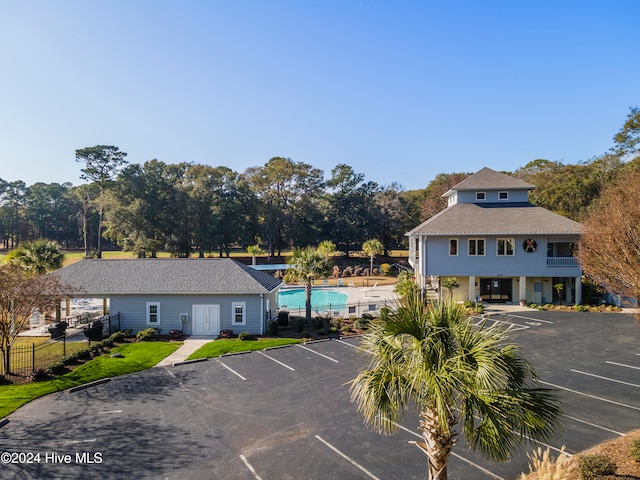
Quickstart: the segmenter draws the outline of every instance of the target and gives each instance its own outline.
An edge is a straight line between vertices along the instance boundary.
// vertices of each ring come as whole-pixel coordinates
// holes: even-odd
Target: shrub
[[[49,365],[44,369],[45,373],[49,375],[57,375],[63,373],[65,370],[65,364],[63,360],[62,359]]]
[[[108,338],[111,340],[116,343],[121,343],[131,334],[127,335],[125,331],[118,331],[111,334]]]
[[[225,339],[234,338],[235,336],[233,330],[229,329],[224,329],[220,331],[219,338],[221,339]]]
[[[390,264],[386,263],[382,263],[379,268],[380,274],[384,276],[389,276],[391,273],[391,268]]]
[[[374,316],[371,314],[367,312],[363,312],[365,313],[362,313],[361,318],[365,320],[373,320]]]
[[[254,336],[249,332],[247,331],[243,331],[238,334],[238,340],[242,341],[253,340],[254,340]]]
[[[584,480],[594,480],[603,475],[615,475],[618,466],[606,455],[602,454],[591,454],[589,455],[583,455],[579,457],[578,462],[581,478]]]
[[[640,462],[640,438],[636,438],[631,440],[631,455],[633,459],[637,462]]]
[[[305,319],[301,317],[297,317],[295,320],[295,328],[298,333],[302,332],[304,330],[305,326]]]
[[[317,331],[316,329],[316,334],[321,335],[325,335],[327,334],[327,330],[323,329],[318,329]]]
[[[356,320],[354,323],[354,328],[362,330],[365,330],[369,328],[369,320],[364,318],[363,318]]]
[[[586,312],[590,311],[589,307],[585,305],[576,305],[575,308],[576,311],[582,312]]]
[[[338,278],[336,277],[340,277],[340,267],[338,266],[334,266],[333,269],[332,276]]]
[[[331,328],[330,326],[329,332],[335,334],[339,332],[337,331],[339,331],[337,327],[333,326]]]
[[[152,328],[147,328],[149,329],[142,330],[136,333],[136,340],[139,341],[150,341],[155,339],[157,335],[157,333],[156,329]]]
[[[269,336],[277,336],[278,334],[278,321],[274,320],[270,320],[268,324],[268,332],[267,332]]]
[[[300,337],[303,338],[311,338],[311,333],[306,330],[302,330],[300,333]]]
[[[342,333],[343,332],[352,332],[352,330],[351,326],[347,325],[346,325],[341,328]]]
[[[37,381],[45,379],[47,376],[45,369],[40,368],[35,370],[29,375],[29,379],[32,381]]]
[[[91,350],[87,348],[88,349],[84,349],[77,352],[78,354],[78,358],[81,359],[90,359],[91,357]]]
[[[332,328],[336,328],[338,330],[342,327],[343,319],[344,318],[338,317],[336,318],[334,318],[330,319],[330,324]]]

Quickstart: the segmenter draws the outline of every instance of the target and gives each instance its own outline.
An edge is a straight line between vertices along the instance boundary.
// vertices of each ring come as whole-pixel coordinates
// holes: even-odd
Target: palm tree
[[[45,239],[39,239],[32,241],[23,243],[21,246],[11,251],[7,254],[7,260],[16,263],[24,269],[40,275],[53,270],[61,268],[64,258],[64,254],[61,250],[60,246],[54,241]]]
[[[299,249],[294,249],[293,255],[289,261],[289,267],[286,273],[294,279],[303,281],[305,289],[306,303],[306,321],[311,321],[311,296],[313,279],[319,277],[329,275],[331,268],[331,262],[327,252],[321,249],[310,247]]]
[[[256,256],[264,254],[264,252],[258,244],[254,245],[252,245],[247,247],[247,251],[252,257],[252,265],[256,265]]]
[[[370,264],[369,275],[373,275],[373,263],[375,255],[383,252],[383,245],[379,240],[375,239],[371,239],[364,242],[362,246],[362,250],[366,255],[370,256]],[[367,276],[367,287],[369,279]]]
[[[470,446],[492,460],[506,461],[527,439],[547,439],[558,430],[561,408],[555,392],[537,387],[537,376],[532,366],[518,355],[517,346],[506,343],[506,331],[497,326],[473,327],[460,305],[443,301],[432,307],[420,300],[419,294],[399,299],[397,313],[384,312],[380,323],[373,325],[370,333],[365,336],[363,349],[373,356],[369,367],[362,370],[351,383],[351,395],[366,423],[383,433],[394,433],[398,427],[397,422],[409,407],[415,405],[419,412],[419,426],[423,441],[414,443],[428,456],[429,479],[446,480],[448,460],[458,434],[466,439]]]

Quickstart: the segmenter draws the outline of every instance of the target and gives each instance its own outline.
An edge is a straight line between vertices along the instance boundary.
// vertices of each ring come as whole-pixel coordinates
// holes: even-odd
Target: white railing
[[[575,257],[547,257],[547,267],[578,267],[579,263]]]

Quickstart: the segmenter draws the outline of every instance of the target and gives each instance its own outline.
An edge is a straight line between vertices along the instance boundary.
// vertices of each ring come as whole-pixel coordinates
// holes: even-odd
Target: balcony
[[[579,263],[575,257],[547,257],[547,267],[578,267]]]

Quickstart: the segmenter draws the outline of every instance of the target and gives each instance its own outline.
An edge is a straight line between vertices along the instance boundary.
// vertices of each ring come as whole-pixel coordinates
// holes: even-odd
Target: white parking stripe
[[[483,472],[488,475],[497,480],[505,480],[504,478],[497,475],[493,473],[481,466],[453,452],[449,453],[455,457],[461,460]],[[422,439],[422,436],[413,431],[408,429],[397,423],[393,422],[397,427],[421,439]]]
[[[356,349],[363,351],[367,353],[372,353],[360,347],[344,341],[339,339],[334,339],[335,341],[349,346]]]
[[[339,363],[339,361],[335,359],[320,353],[306,347],[302,345],[298,344],[295,346],[297,346],[322,357],[323,357],[336,363]]]
[[[240,457],[241,459],[245,464],[249,470],[254,476],[256,480],[262,480],[250,463],[248,461],[245,456],[241,454]]]
[[[625,436],[625,434],[605,427],[585,421],[568,415],[564,415],[564,417],[575,421],[581,423],[600,429],[606,431],[616,434],[620,436]]]
[[[613,365],[620,366],[633,369],[637,369],[640,370],[640,367],[636,366],[629,365],[615,362],[609,361],[604,362]]]
[[[246,380],[246,378],[226,365],[222,362],[218,360],[218,363],[230,371],[237,376],[243,380]]]
[[[564,387],[540,380],[539,382],[546,385],[559,389],[563,390],[597,400],[617,405],[623,407],[631,409],[640,411],[640,407],[630,405],[600,397],[575,390]]]
[[[271,357],[263,352],[259,351],[256,352],[275,362],[288,369],[292,371],[295,371],[295,369],[276,359],[272,357]]]
[[[640,385],[622,381],[606,377],[591,373],[578,370],[574,369],[571,369],[572,372],[578,373],[596,378],[597,378],[608,381],[622,384],[633,387],[640,388]]]
[[[315,435],[315,439],[316,438],[336,453],[356,467],[366,474],[371,478],[375,480],[380,480],[379,478],[362,466],[353,460],[335,447],[317,435]]]

